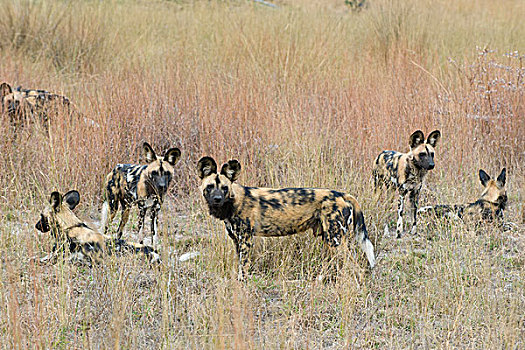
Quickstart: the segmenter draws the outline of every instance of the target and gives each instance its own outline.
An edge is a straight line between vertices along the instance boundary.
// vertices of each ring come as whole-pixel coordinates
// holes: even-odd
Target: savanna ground
[[[277,1],[278,9],[246,1],[1,1],[0,32],[0,80],[28,88],[41,88],[68,95],[83,115],[70,121],[60,115],[51,120],[49,133],[31,124],[15,135],[4,116],[0,130],[1,237],[0,342],[3,348],[321,348],[495,348],[516,349],[525,347],[525,55],[525,2],[518,0],[492,1],[369,0],[367,7],[356,13],[341,1]],[[78,189],[82,197],[77,214],[96,223],[101,203],[101,186],[106,173],[118,162],[140,162],[142,141],[149,141],[157,151],[175,145],[183,151],[173,186],[161,214],[163,265],[153,268],[137,257],[109,258],[105,264],[89,268],[60,262],[42,266],[34,261],[52,248],[50,239],[33,228],[52,190]],[[281,187],[313,186],[344,190],[356,196],[364,208],[365,218],[379,259],[377,267],[369,273],[363,254],[354,247],[330,250],[310,233],[279,239],[256,239],[251,275],[246,283],[236,282],[236,256],[222,224],[208,215],[197,190],[196,161],[207,154],[221,163],[236,157],[242,164],[241,185]],[[418,235],[398,239],[384,230],[385,224],[395,227],[395,203],[385,195],[374,197],[371,182],[372,159],[383,149],[408,150],[408,136],[417,129],[442,131],[434,169],[427,178],[420,200],[421,204],[475,201],[482,190],[476,173],[481,167],[494,177],[506,165],[509,206],[505,214],[510,230],[488,227],[471,228],[461,222],[421,222]],[[199,257],[182,263],[177,259],[185,252],[201,252]],[[135,211],[125,236],[132,238],[137,219]]]

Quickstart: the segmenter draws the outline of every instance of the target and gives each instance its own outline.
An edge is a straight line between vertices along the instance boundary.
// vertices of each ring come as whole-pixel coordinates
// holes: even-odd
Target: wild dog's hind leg
[[[102,204],[101,222],[100,226],[101,230],[105,235],[109,229],[109,225],[113,220],[118,210],[118,201],[108,199]]]
[[[342,237],[346,232],[346,228],[344,225],[345,221],[344,220],[343,215],[332,208],[332,204],[324,204],[320,214],[320,221],[323,234],[323,239],[328,245],[332,247],[336,247],[340,245],[342,241]]]
[[[382,177],[375,169],[373,172],[374,190],[374,195],[377,195],[382,188],[384,183],[384,181]]]
[[[120,239],[121,239],[123,232],[123,230],[129,218],[130,210],[130,209],[128,206],[127,208],[123,208],[121,218],[117,232],[117,238]]]
[[[401,238],[401,237],[403,230],[403,214],[404,210],[405,198],[406,193],[402,192],[399,193],[398,206],[398,211],[397,230],[396,228],[397,234],[397,238]]]

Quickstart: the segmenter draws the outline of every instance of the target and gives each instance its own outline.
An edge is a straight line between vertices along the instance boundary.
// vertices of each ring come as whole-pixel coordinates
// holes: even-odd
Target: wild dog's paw
[[[44,257],[39,259],[39,263],[43,265],[47,264],[51,264],[55,262],[57,257],[57,255],[55,254],[49,254]]]

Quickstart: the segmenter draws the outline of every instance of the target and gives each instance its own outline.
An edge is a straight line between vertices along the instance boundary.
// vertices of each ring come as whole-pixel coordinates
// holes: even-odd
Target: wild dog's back
[[[384,185],[388,187],[394,186],[398,186],[401,180],[398,175],[399,161],[403,155],[403,153],[389,150],[385,150],[379,154],[376,158],[374,162],[373,173],[375,189],[377,190],[379,186]]]

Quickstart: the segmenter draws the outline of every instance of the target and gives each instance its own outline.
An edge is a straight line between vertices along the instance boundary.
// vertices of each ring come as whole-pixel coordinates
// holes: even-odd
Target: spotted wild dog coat
[[[152,240],[157,233],[158,214],[174,174],[174,167],[181,155],[179,148],[169,148],[163,157],[157,157],[151,146],[146,141],[143,145],[147,165],[130,164],[119,164],[107,175],[104,187],[104,201],[102,211],[102,228],[106,234],[109,223],[113,220],[120,205],[122,212],[122,216],[117,232],[117,237],[121,238],[124,227],[128,220],[131,207],[137,205],[139,212],[139,223],[138,228],[139,236],[142,236],[145,217],[148,210],[150,211]]]
[[[507,196],[505,187],[506,181],[506,168],[503,168],[496,180],[493,180],[484,170],[480,169],[479,174],[480,181],[484,189],[479,199],[474,202],[465,204],[425,206],[418,210],[418,214],[432,214],[438,217],[449,216],[455,216],[465,220],[469,220],[491,222],[502,222],[503,218],[503,211],[506,207],[507,203]]]
[[[243,280],[248,263],[248,255],[251,248],[253,236],[276,237],[291,235],[312,229],[315,236],[321,236],[325,242],[331,246],[339,246],[349,230],[353,230],[360,247],[365,254],[371,267],[375,266],[375,260],[373,246],[369,239],[361,209],[356,199],[349,194],[326,189],[300,188],[287,188],[279,189],[247,187],[235,183],[242,167],[237,160],[231,160],[222,166],[220,174],[217,170],[217,164],[211,157],[202,157],[197,166],[199,176],[202,181],[200,188],[211,215],[221,220],[225,223],[227,233],[234,242],[239,260],[238,279]]]
[[[73,190],[68,192],[63,196],[58,192],[51,193],[49,204],[40,215],[40,219],[35,226],[38,230],[45,233],[50,232],[54,239],[54,245],[51,254],[41,259],[42,263],[55,260],[60,251],[64,252],[68,251],[73,254],[71,258],[75,258],[79,255],[83,258],[87,258],[89,263],[100,263],[105,253],[111,254],[115,252],[131,252],[144,255],[152,262],[160,262],[160,255],[152,248],[144,245],[125,241],[121,239],[113,239],[102,234],[91,228],[77,217],[72,210],[77,206],[80,200],[80,196],[78,192]]]
[[[434,161],[435,147],[441,136],[440,131],[436,130],[430,133],[426,141],[422,130],[418,130],[410,136],[409,144],[410,146],[410,152],[404,153],[393,151],[384,151],[379,154],[375,161],[373,171],[374,183],[376,192],[382,186],[397,189],[399,195],[398,204],[397,237],[400,238],[403,231],[403,220],[405,201],[406,196],[408,196],[412,221],[411,233],[415,234],[417,222],[417,208],[419,195],[423,180],[428,171],[433,169],[435,165]]]
[[[43,90],[27,89],[23,89],[20,87],[14,89],[7,83],[5,82],[0,85],[1,102],[2,112],[6,112],[9,117],[10,123],[16,128],[20,127],[29,122],[37,121],[47,128],[49,116],[50,112],[60,109],[69,114],[71,111],[71,102],[67,97]]]

